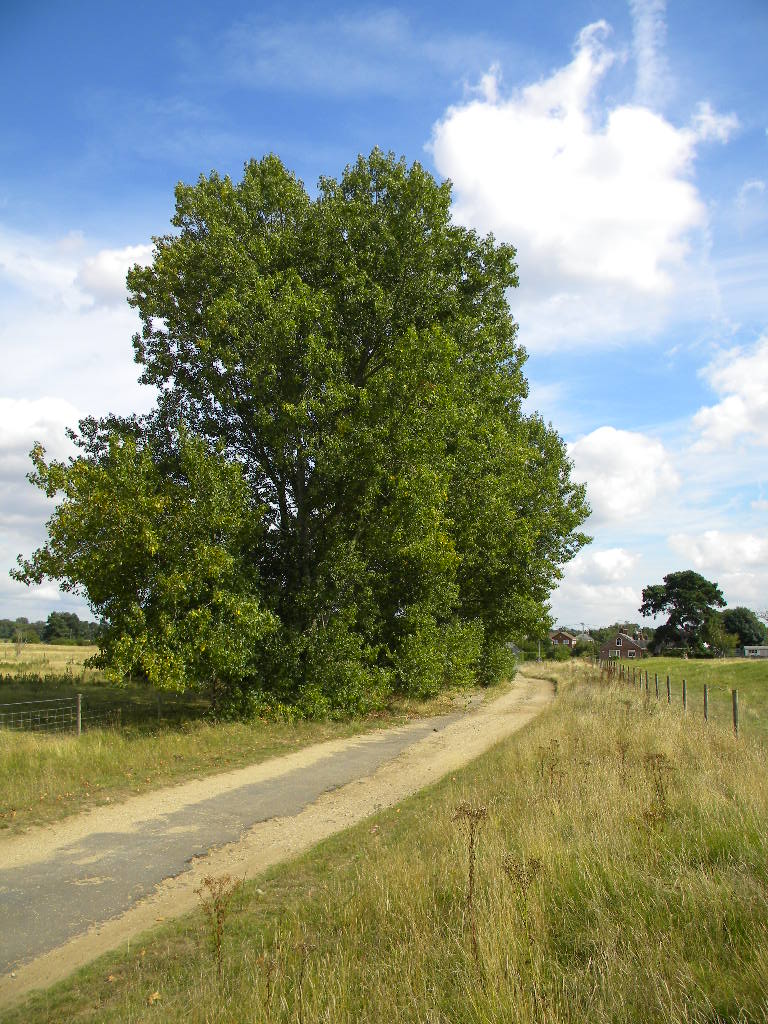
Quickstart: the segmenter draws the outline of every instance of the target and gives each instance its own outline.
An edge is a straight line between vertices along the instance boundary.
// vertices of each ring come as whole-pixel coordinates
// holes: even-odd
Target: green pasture
[[[655,700],[655,678],[658,677],[660,701],[667,701],[666,679],[669,675],[673,708],[682,709],[682,682],[686,679],[688,715],[703,718],[703,703],[704,685],[709,689],[709,722],[729,726],[732,721],[732,689],[738,689],[740,730],[744,734],[768,740],[768,659],[718,659],[706,660],[653,657],[636,661],[622,661],[623,670],[628,673],[628,687],[632,687],[633,669],[638,686],[641,672],[644,688],[646,671],[648,673],[650,698]]]

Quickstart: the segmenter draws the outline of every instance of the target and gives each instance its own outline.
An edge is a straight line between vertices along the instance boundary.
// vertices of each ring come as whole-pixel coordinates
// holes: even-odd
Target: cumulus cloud
[[[596,584],[601,583],[613,583],[626,581],[628,575],[639,561],[639,555],[633,554],[621,547],[601,549],[587,549],[580,552],[569,566],[568,575],[573,579],[589,581]]]
[[[655,498],[677,489],[680,479],[662,442],[641,433],[603,426],[568,445],[569,454],[574,464],[574,479],[586,483],[588,499],[593,509],[591,523],[596,524],[621,521],[643,516]]]
[[[105,304],[123,303],[127,298],[126,275],[129,268],[138,263],[144,265],[149,264],[152,259],[153,247],[149,245],[133,245],[117,249],[103,249],[83,261],[76,276],[76,284],[96,301]]]
[[[56,240],[10,231],[0,226],[0,291],[3,297],[3,316],[0,322],[0,350],[3,354],[3,375],[0,393],[0,487],[3,499],[0,505],[0,615],[27,614],[32,606],[45,613],[53,606],[72,607],[72,598],[62,597],[55,586],[30,590],[7,578],[18,553],[28,554],[44,540],[44,523],[50,512],[50,502],[25,479],[31,466],[27,455],[36,442],[42,443],[53,457],[65,457],[73,451],[65,435],[66,426],[75,426],[83,414],[145,412],[155,399],[153,389],[139,387],[130,338],[140,325],[137,315],[125,302],[125,273],[130,264],[151,258],[150,246],[130,246],[98,249],[77,231]]]
[[[683,533],[671,535],[668,539],[669,546],[675,551],[682,555],[698,570],[732,573],[734,569],[749,570],[755,567],[768,567],[768,537],[762,534],[708,530],[700,534],[692,535]]]
[[[83,246],[82,235],[74,232],[60,239],[48,240],[11,231],[0,227],[0,281],[33,297],[41,303],[57,305],[69,310],[76,310],[86,303],[87,299],[76,286],[77,262]]]
[[[573,578],[566,571],[566,576],[553,598],[552,610],[557,621],[574,625],[584,622],[587,627],[603,626],[613,621],[639,621],[638,610],[641,598],[641,588],[632,586],[631,583],[594,583],[584,580]]]
[[[768,334],[764,334],[753,346],[734,348],[723,352],[701,372],[714,392],[723,397],[717,404],[701,408],[693,417],[694,428],[699,432],[698,447],[705,450],[728,445],[741,438],[757,444],[768,445]]]
[[[33,400],[17,400],[0,397],[0,454],[2,470],[22,447],[25,457],[34,442],[40,442],[58,459],[72,452],[71,444],[65,436],[66,426],[75,426],[80,415],[76,407],[66,400],[58,397],[45,397]]]
[[[25,479],[31,467],[29,453],[35,443],[41,443],[51,457],[63,459],[72,454],[75,448],[65,436],[66,426],[76,426],[81,413],[73,404],[61,398],[48,397],[32,400],[0,398],[0,488],[3,498],[0,508],[0,565],[5,570],[0,572],[0,616],[26,615],[32,619],[46,614],[54,607],[60,607],[62,598],[56,586],[48,583],[40,587],[29,588],[10,579],[7,574],[19,553],[28,556],[44,539],[44,523],[53,508],[51,502]],[[64,600],[68,607],[73,602],[70,597]]]
[[[636,619],[640,596],[640,589],[633,578],[633,573],[640,560],[640,556],[620,547],[599,549],[586,549],[580,552],[566,568],[564,578],[554,597],[553,604],[559,621],[596,625],[620,618]]]
[[[152,245],[131,245],[120,248],[103,248],[94,253],[81,232],[72,232],[62,238],[48,239],[11,231],[0,226],[0,282],[33,297],[44,306],[56,306],[71,312],[84,311],[97,304],[124,305],[127,295],[125,281],[127,270],[135,263],[146,264],[152,261]]]
[[[577,345],[649,328],[649,315],[665,316],[665,300],[688,268],[692,235],[707,226],[707,210],[691,178],[698,147],[705,139],[724,141],[736,125],[733,117],[721,117],[707,104],[700,105],[690,125],[677,127],[653,110],[637,102],[601,109],[597,93],[617,55],[606,46],[609,26],[602,21],[588,26],[578,35],[573,61],[544,79],[504,96],[498,70],[483,77],[479,93],[450,108],[434,128],[431,146],[438,171],[454,182],[456,219],[517,245],[522,277],[520,296],[514,300],[526,343],[532,346],[527,324],[535,325],[542,306],[551,336],[534,335],[533,347]]]

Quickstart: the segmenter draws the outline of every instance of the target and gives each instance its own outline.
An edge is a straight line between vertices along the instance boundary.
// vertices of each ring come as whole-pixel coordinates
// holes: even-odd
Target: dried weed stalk
[[[199,887],[195,890],[209,926],[209,932],[217,961],[217,978],[221,982],[222,970],[222,954],[223,938],[226,921],[231,912],[233,899],[243,885],[239,879],[233,879],[228,873],[218,877],[206,876]]]
[[[660,751],[660,753],[648,754],[645,759],[646,766],[650,773],[652,788],[652,796],[650,804],[645,813],[645,817],[650,825],[658,825],[669,818],[670,808],[668,790],[668,779],[673,770],[673,766],[666,754]]]
[[[477,844],[479,829],[488,816],[488,810],[486,806],[473,806],[467,802],[463,802],[455,808],[452,820],[460,825],[466,833],[468,841],[468,886],[466,900],[467,914],[470,926],[473,955],[476,963],[479,964],[479,956],[475,900],[475,888]]]

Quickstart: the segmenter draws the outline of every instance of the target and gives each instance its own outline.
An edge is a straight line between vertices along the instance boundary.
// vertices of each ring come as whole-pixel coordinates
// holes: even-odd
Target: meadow
[[[31,676],[48,677],[54,681],[68,676],[72,681],[91,682],[105,682],[105,675],[99,670],[85,667],[84,662],[98,651],[97,647],[90,645],[79,646],[36,643],[26,643],[19,646],[9,641],[0,641],[0,678]]]
[[[202,910],[143,937],[5,1015],[6,1024],[76,1021],[238,1024],[243,1021],[420,1024],[665,1022],[693,1024],[765,1021],[768,1016],[768,774],[763,744],[642,697],[573,665],[525,666],[525,672],[544,671],[559,682],[557,700],[534,723],[458,773],[236,890],[217,930]]]
[[[730,726],[732,719],[731,689],[738,689],[739,698],[740,728],[742,733],[768,741],[768,659],[717,659],[705,660],[653,657],[634,662],[628,661],[622,663],[628,674],[628,684],[631,688],[632,672],[636,671],[639,685],[639,675],[648,672],[650,696],[655,700],[655,676],[658,676],[660,700],[667,701],[666,680],[669,674],[673,707],[680,709],[682,705],[682,681],[686,679],[688,714],[703,717],[703,686],[708,685],[710,722]]]

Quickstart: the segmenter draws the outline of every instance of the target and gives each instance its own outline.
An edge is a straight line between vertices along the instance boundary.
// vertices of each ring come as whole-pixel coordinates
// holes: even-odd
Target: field
[[[762,738],[768,742],[768,661],[742,659],[687,660],[664,658],[647,658],[637,662],[623,661],[624,668],[628,667],[630,686],[633,668],[638,674],[648,672],[651,697],[655,699],[654,676],[658,676],[660,699],[666,701],[666,677],[670,676],[673,707],[682,708],[682,680],[686,680],[689,713],[694,716],[703,717],[703,688],[706,683],[709,690],[709,717],[712,722],[730,725],[732,718],[731,690],[737,688],[739,694],[740,728],[743,734]]]
[[[56,677],[69,676],[74,681],[83,681],[96,682],[105,680],[103,674],[97,670],[83,667],[85,660],[97,652],[96,646],[84,646],[45,644],[23,644],[18,654],[15,645],[8,641],[0,641],[0,677],[25,675],[25,674]]]
[[[759,1022],[768,1018],[768,775],[763,746],[639,696],[623,687],[580,680],[578,666],[541,666],[560,681],[558,701],[525,731],[437,785],[240,888],[222,920],[220,958],[208,919],[200,911],[110,955],[6,1016],[7,1024],[65,1021],[263,1022],[377,1022],[561,1024],[623,1022]]]
[[[0,649],[0,675],[7,674],[10,662],[18,678],[0,683],[0,703],[83,694],[83,708],[112,722],[119,711],[120,727],[86,729],[81,736],[15,732],[0,728],[0,828],[6,835],[22,831],[31,825],[53,821],[99,804],[175,783],[256,762],[314,743],[401,723],[418,716],[454,710],[454,694],[444,694],[432,701],[395,701],[376,715],[339,722],[306,721],[288,722],[258,720],[247,723],[214,721],[210,714],[210,702],[201,695],[162,693],[142,685],[110,686],[81,668],[93,648],[27,645],[18,661],[11,644]],[[23,678],[25,674],[42,672],[51,677],[39,683]]]

